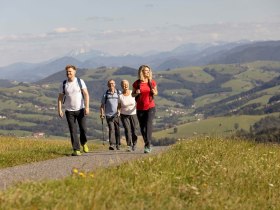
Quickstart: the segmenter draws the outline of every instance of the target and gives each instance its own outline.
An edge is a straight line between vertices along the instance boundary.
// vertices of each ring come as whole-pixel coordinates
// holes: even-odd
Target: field
[[[157,116],[156,130],[163,130],[167,128],[176,126],[181,127],[180,124],[192,121],[197,118],[195,114],[205,112],[204,106],[213,103],[259,86],[268,81],[279,76],[279,72],[280,62],[270,62],[258,61],[256,62],[241,64],[221,64],[202,66],[196,66],[173,69],[166,71],[154,71],[154,77],[158,83],[159,94],[156,98]],[[61,71],[37,83],[32,84],[24,83],[19,83],[13,87],[0,89],[0,135],[13,135],[25,137],[30,136],[36,132],[42,132],[49,136],[61,136],[66,137],[68,133],[68,128],[66,122],[57,117],[56,103],[59,85],[61,84],[61,80],[65,78],[65,72]],[[99,117],[99,109],[101,97],[107,87],[106,84],[107,79],[112,78],[116,80],[117,88],[120,89],[120,82],[123,78],[129,80],[131,85],[136,78],[133,71],[126,69],[125,73],[118,73],[118,68],[103,67],[95,69],[86,69],[80,72],[78,76],[85,80],[88,85],[90,96],[90,114],[88,117],[90,128],[88,134],[91,138],[98,139],[102,139],[102,128]],[[271,97],[279,93],[279,85],[269,88],[265,88],[256,92],[257,96],[250,98],[245,102],[232,108],[237,110],[254,103],[262,103],[257,109],[265,109],[268,101]],[[200,129],[190,129],[192,133],[213,133],[218,129],[210,126],[212,130]],[[227,133],[234,128],[232,124],[224,128],[219,127],[217,132]],[[217,85],[203,86],[214,81],[218,76]],[[220,75],[231,75],[226,78]],[[181,114],[173,114],[176,110]],[[200,91],[194,91],[193,86]],[[242,122],[238,127],[243,128]],[[203,111],[195,111],[198,109],[204,109]],[[191,136],[187,132],[185,136]],[[226,110],[224,114],[231,110]],[[197,127],[195,123],[192,127]],[[249,124],[244,127],[249,127]]]
[[[21,184],[0,193],[0,209],[105,209],[180,209],[252,209],[256,210],[271,209],[277,209],[280,205],[279,197],[280,193],[280,154],[279,145],[269,144],[257,144],[253,142],[217,137],[199,137],[181,141],[173,146],[166,152],[157,156],[150,156],[118,166],[87,173],[74,169],[71,177],[58,181],[48,181],[36,183]]]
[[[187,123],[182,125],[176,126],[177,132],[174,133],[174,128],[167,129],[162,131],[154,132],[152,137],[159,138],[163,138],[163,137],[179,139],[180,138],[185,138],[190,137],[196,135],[211,135],[228,136],[233,134],[238,129],[243,129],[248,131],[251,125],[265,116],[260,115],[254,116],[240,115],[242,116],[232,116],[222,117],[210,118],[193,122]],[[237,128],[234,126],[238,126]]]

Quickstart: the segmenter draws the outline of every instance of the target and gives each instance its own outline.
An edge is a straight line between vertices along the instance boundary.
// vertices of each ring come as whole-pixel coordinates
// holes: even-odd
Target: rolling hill
[[[154,77],[158,83],[159,95],[156,99],[157,109],[157,113],[155,123],[155,131],[159,131],[178,126],[184,126],[184,124],[196,124],[212,118],[221,117],[225,118],[232,116],[241,116],[249,115],[257,121],[260,118],[255,116],[263,116],[280,112],[279,103],[275,96],[279,95],[280,85],[279,77],[280,75],[280,62],[262,61],[240,64],[220,64],[172,69],[167,71],[160,71],[154,72]],[[0,88],[0,134],[26,136],[38,132],[43,132],[47,135],[53,136],[68,136],[68,130],[65,119],[57,118],[56,103],[58,93],[58,89],[65,77],[65,72],[63,70],[34,83],[17,83],[10,87]],[[100,98],[106,89],[106,83],[109,78],[113,78],[116,82],[118,90],[120,87],[120,83],[122,79],[126,79],[131,83],[136,80],[136,75],[137,69],[128,67],[114,68],[101,67],[92,69],[83,68],[78,70],[77,75],[84,79],[88,87],[90,95],[91,101],[90,105],[91,113],[88,120],[90,138],[102,139],[102,126],[99,117]],[[231,127],[240,121],[238,117],[236,117],[236,121],[231,121],[228,126]],[[239,128],[247,129],[250,125],[240,123]],[[221,130],[222,134],[226,130]],[[253,123],[253,120],[247,123]],[[226,127],[226,123],[222,124]]]

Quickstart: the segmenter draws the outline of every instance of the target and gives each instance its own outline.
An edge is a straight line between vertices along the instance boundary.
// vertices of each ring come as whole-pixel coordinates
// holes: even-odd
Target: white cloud
[[[229,42],[243,40],[280,40],[280,22],[279,22],[233,23],[222,22],[215,24],[205,24],[189,26],[181,25],[172,25],[168,24],[163,27],[143,27],[127,28],[113,29],[113,27],[106,30],[102,30],[86,31],[86,28],[82,31],[75,27],[59,27],[54,29],[50,32],[34,34],[15,34],[0,36],[1,53],[0,66],[5,64],[14,62],[18,60],[25,61],[38,61],[48,59],[52,57],[61,56],[85,43],[89,48],[106,52],[110,54],[118,55],[127,52],[137,54],[152,50],[163,51],[171,50],[182,44],[193,43],[224,41]]]
[[[130,36],[128,37],[133,37],[144,36],[151,32],[148,32],[150,31],[144,29],[138,28],[134,29],[122,29],[114,30],[110,29],[102,31],[98,33],[95,33],[96,38],[101,39],[125,39],[123,38]]]
[[[54,31],[56,33],[69,33],[78,32],[79,30],[77,28],[73,27],[69,28],[65,27],[58,27],[60,28],[55,28]]]

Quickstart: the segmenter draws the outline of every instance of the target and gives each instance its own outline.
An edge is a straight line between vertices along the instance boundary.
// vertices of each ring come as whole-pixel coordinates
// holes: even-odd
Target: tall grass
[[[251,142],[227,139],[216,137],[199,137],[178,143],[165,153],[155,156],[147,156],[146,158],[107,169],[101,169],[93,173],[87,173],[74,169],[72,177],[59,181],[53,181],[29,184],[23,184],[4,192],[0,193],[0,209],[130,209],[277,209],[280,205],[280,151],[278,145],[272,145],[256,144]]]
[[[27,163],[35,162],[43,160],[55,158],[71,154],[72,150],[71,144],[70,140],[54,140],[38,139],[34,139],[21,138],[23,139],[12,137],[0,137],[0,168],[4,168]],[[93,150],[93,145],[89,144],[90,149]]]

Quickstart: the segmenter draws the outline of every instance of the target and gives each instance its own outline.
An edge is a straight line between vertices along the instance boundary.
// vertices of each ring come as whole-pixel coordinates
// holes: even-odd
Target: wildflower
[[[86,175],[82,172],[80,172],[79,175],[81,177],[86,177]]]
[[[72,173],[77,174],[79,172],[77,168],[73,168],[72,171]]]
[[[269,183],[270,188],[271,187],[273,187],[275,186],[271,183]]]
[[[94,174],[92,173],[91,173],[88,175],[92,178],[94,178]]]
[[[203,187],[207,187],[208,185],[205,183],[202,184]]]

